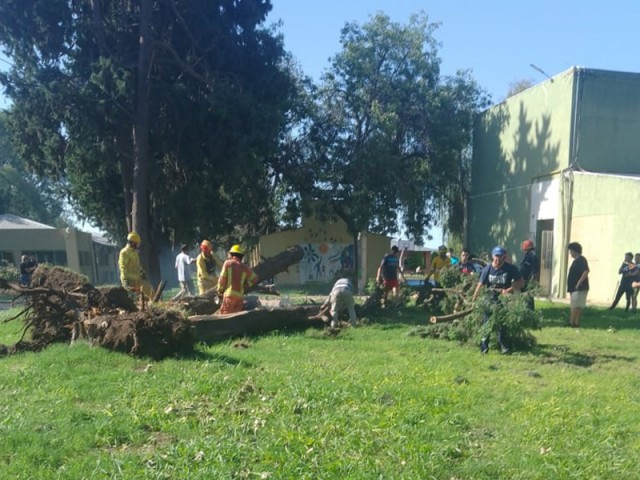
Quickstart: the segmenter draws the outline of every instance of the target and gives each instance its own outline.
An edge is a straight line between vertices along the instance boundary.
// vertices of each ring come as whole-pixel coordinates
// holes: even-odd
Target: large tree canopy
[[[437,45],[433,34],[438,25],[430,23],[424,14],[412,16],[407,25],[391,22],[388,16],[379,13],[363,26],[351,23],[344,27],[341,35],[342,51],[335,56],[315,95],[314,121],[302,129],[306,148],[301,149],[309,155],[308,169],[315,173],[304,187],[303,191],[332,203],[336,212],[346,220],[353,234],[366,229],[378,233],[397,233],[400,221],[409,235],[419,242],[437,220],[449,219],[449,228],[459,231],[462,225],[461,205],[467,185],[467,165],[473,115],[486,104],[487,97],[466,71],[451,77],[441,77]]]
[[[0,113],[0,213],[8,213],[25,217],[29,219],[50,225],[62,226],[66,224],[63,215],[63,203],[58,191],[50,182],[38,178],[27,170],[22,160],[16,156],[10,141],[10,136],[6,128],[6,114]]]
[[[293,87],[281,38],[261,26],[272,5],[266,0],[7,0],[0,3],[0,42],[14,66],[0,79],[13,103],[10,119],[18,152],[36,172],[52,176],[64,184],[79,215],[118,238],[129,228],[137,229],[143,238],[143,259],[148,267],[156,247],[164,239],[183,241],[227,234],[256,235],[273,222],[266,199],[270,191],[266,158],[272,156],[288,110]]]

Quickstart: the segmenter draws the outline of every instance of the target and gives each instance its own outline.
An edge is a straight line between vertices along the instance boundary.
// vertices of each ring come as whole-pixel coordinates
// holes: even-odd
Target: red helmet
[[[532,240],[524,240],[521,245],[521,247],[522,251],[526,251],[535,248]]]
[[[208,240],[203,240],[200,245],[200,250],[206,253],[208,253],[212,251],[212,247],[213,247],[212,243]]]

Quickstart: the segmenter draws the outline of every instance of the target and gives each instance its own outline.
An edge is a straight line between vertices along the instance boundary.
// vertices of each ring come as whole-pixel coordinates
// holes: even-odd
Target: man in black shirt
[[[500,246],[496,246],[492,251],[492,262],[483,269],[480,275],[479,282],[474,293],[473,299],[475,300],[484,286],[491,289],[492,293],[492,303],[498,303],[501,295],[507,295],[520,290],[524,284],[524,280],[516,266],[506,262],[506,250]],[[507,353],[509,350],[501,328],[498,331],[498,341],[500,345],[502,353]],[[488,335],[482,339],[481,350],[482,353],[487,353],[489,348],[489,338]],[[490,316],[490,310],[485,311],[483,323],[488,323]]]

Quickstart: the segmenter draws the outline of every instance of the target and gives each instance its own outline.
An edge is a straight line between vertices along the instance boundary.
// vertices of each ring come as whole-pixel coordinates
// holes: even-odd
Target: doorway
[[[541,290],[541,294],[548,296],[551,294],[553,259],[553,236],[554,220],[538,220],[536,229],[537,235],[537,243],[539,246],[539,259],[540,263],[539,274],[539,285]]]

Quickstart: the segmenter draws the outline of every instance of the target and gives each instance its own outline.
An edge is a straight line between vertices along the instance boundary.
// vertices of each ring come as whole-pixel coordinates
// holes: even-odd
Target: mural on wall
[[[353,245],[322,242],[324,243],[309,243],[302,245],[304,256],[300,264],[300,279],[302,284],[311,281],[332,282],[337,272],[344,270],[353,271],[355,263],[354,258],[354,249]]]

